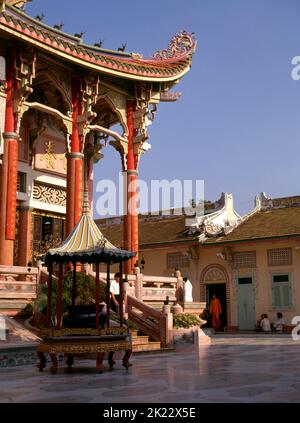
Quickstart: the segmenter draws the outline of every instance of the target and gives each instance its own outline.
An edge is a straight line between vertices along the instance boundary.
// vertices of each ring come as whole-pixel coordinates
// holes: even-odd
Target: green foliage
[[[131,319],[126,319],[124,318],[123,322],[128,328],[133,330],[137,330],[138,328],[135,323],[130,320]],[[119,314],[111,310],[110,315],[111,320],[112,320],[119,323],[120,321],[120,319]]]
[[[92,277],[82,272],[77,272],[76,279],[76,298],[75,303],[76,305],[93,304],[95,301],[95,282]],[[69,272],[63,279],[62,288],[62,313],[66,312],[68,306],[71,305],[72,297],[73,272]],[[39,287],[38,294],[33,306],[34,311],[45,314],[47,305],[48,291],[47,285],[40,285]],[[52,281],[52,316],[55,316],[57,297],[57,281]],[[100,302],[106,300],[106,285],[100,281]]]
[[[173,316],[173,327],[177,329],[180,328],[189,328],[194,326],[198,326],[200,325],[200,321],[198,317],[194,315],[186,313],[181,313],[183,314],[178,314]]]
[[[25,319],[25,320],[31,317],[33,313],[33,306],[30,302],[30,304],[27,304],[25,308],[20,311],[17,316],[18,318]]]

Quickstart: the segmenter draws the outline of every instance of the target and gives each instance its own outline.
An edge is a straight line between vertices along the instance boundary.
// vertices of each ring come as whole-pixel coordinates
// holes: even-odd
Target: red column
[[[125,198],[124,205],[124,212],[123,233],[123,241],[124,249],[130,251],[131,251],[131,217],[128,212],[129,193],[128,192],[128,176],[127,172],[125,172],[126,182],[126,184],[124,188],[124,194]],[[124,270],[125,274],[130,274],[131,272],[131,260],[125,262],[124,266]]]
[[[132,270],[138,260],[139,241],[138,240],[138,172],[133,170],[130,176],[131,181],[131,185],[130,187],[132,192],[131,197],[131,250],[138,254],[132,259]]]
[[[99,272],[99,263],[96,263],[96,276],[95,280],[96,288],[95,298],[96,308],[96,329],[99,329],[99,307],[100,295],[100,291]]]
[[[82,109],[79,98],[80,92],[80,84],[78,79],[72,79],[72,102],[73,110],[72,117],[73,123],[71,139],[71,151],[67,156],[68,163],[67,168],[67,200],[66,233],[68,236],[81,217],[82,211],[83,187],[83,159],[84,155],[81,153],[82,141],[82,137],[79,135],[77,119],[82,113]]]
[[[123,275],[123,264],[121,261],[119,265],[120,281],[120,298],[119,305],[120,303],[119,311],[120,323],[120,327],[124,326],[123,325],[124,310],[123,309],[125,303],[124,302],[124,294]]]
[[[67,190],[66,225],[66,234],[69,234],[78,222],[82,214],[83,188],[83,159],[84,155],[81,153],[82,139],[79,134],[77,121],[78,117],[82,112],[79,96],[80,94],[80,85],[79,80],[74,78],[72,81],[72,102],[73,110],[72,117],[73,123],[71,139],[71,151],[67,156]]]
[[[133,117],[134,109],[134,101],[127,101],[127,122],[129,134],[128,135],[127,173],[127,195],[125,207],[124,226],[124,248],[138,253],[138,210],[137,206],[138,198],[138,181],[137,162],[137,158],[134,152],[134,143],[133,145],[134,129]],[[138,259],[138,254],[135,258],[125,263],[125,274],[133,273],[134,266]]]
[[[47,306],[47,327],[51,327],[52,308],[52,277],[53,267],[52,262],[51,262],[48,268],[49,275],[47,284],[48,286]]]
[[[61,328],[62,318],[62,291],[63,271],[63,263],[59,263],[59,274],[58,278],[57,295],[56,312],[57,322],[57,329],[59,329]]]
[[[32,259],[32,209],[27,206],[20,206],[19,211],[19,225],[18,242],[19,246],[18,255],[18,265],[26,267]]]
[[[106,287],[106,298],[107,316],[107,320],[106,325],[108,329],[110,325],[110,263],[107,263],[107,270]]]
[[[68,236],[72,230],[74,226],[74,208],[75,186],[74,182],[75,168],[75,160],[73,160],[72,153],[68,153],[70,154],[67,154],[67,185],[66,208],[66,236]]]
[[[4,149],[2,158],[1,175],[1,194],[0,217],[0,264],[7,265],[13,265],[14,257],[14,246],[16,223],[16,198],[17,184],[18,162],[18,145],[19,135],[15,133],[15,118],[13,110],[13,92],[16,87],[14,75],[14,58],[13,54],[10,50],[6,58],[6,68],[7,90],[6,101],[5,130],[3,135],[4,143]]]

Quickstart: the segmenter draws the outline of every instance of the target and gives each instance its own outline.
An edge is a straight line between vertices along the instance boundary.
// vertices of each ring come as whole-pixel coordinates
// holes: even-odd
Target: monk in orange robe
[[[214,328],[217,328],[221,326],[220,314],[222,314],[222,310],[220,302],[216,295],[213,295],[210,305],[210,313],[212,316],[212,324]]]

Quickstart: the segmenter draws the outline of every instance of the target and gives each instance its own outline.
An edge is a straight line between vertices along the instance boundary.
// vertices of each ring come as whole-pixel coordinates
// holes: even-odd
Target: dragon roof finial
[[[190,56],[195,52],[197,42],[194,33],[190,33],[184,30],[182,30],[175,35],[171,40],[169,44],[167,49],[156,52],[152,57],[157,60],[172,59],[180,58]]]

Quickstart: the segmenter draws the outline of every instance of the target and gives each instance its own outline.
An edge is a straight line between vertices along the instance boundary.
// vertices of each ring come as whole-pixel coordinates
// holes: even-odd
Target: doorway
[[[222,310],[222,314],[220,315],[221,323],[221,327],[223,328],[227,326],[227,312],[226,291],[226,283],[220,283],[216,284],[207,284],[205,285],[206,291],[206,297],[207,307],[209,310],[210,303],[214,294],[219,300],[221,304]],[[212,327],[211,317],[210,317],[207,325],[208,327]]]
[[[54,248],[59,245],[60,245],[65,236],[64,234],[65,230],[64,220],[63,219],[50,216],[46,216],[35,214],[33,224],[33,256],[43,254],[47,252],[49,248]]]
[[[253,288],[252,277],[243,277],[238,279],[238,324],[240,330],[254,330],[256,325],[255,312],[254,292]]]

